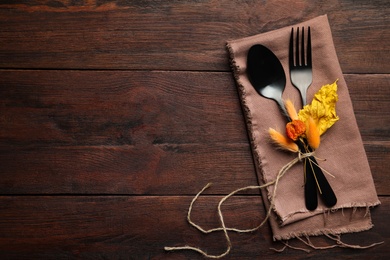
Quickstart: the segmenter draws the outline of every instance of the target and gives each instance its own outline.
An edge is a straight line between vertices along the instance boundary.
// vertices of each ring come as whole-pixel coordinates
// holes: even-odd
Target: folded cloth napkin
[[[274,201],[274,206],[270,220],[274,240],[284,240],[299,236],[305,236],[327,234],[337,235],[343,233],[356,232],[370,229],[372,225],[369,208],[380,203],[377,196],[371,173],[354,113],[347,86],[340,67],[334,46],[327,16],[323,15],[302,23],[261,34],[228,42],[227,46],[230,54],[232,66],[246,118],[259,181],[263,184],[274,180],[282,167],[295,158],[297,154],[287,153],[277,149],[269,140],[268,130],[270,127],[281,130],[285,128],[286,120],[273,100],[267,99],[259,95],[250,83],[246,73],[247,54],[250,47],[255,44],[261,44],[272,50],[280,60],[286,73],[287,82],[283,97],[292,99],[297,107],[301,104],[299,91],[291,84],[288,69],[288,47],[292,27],[310,26],[311,34],[313,65],[313,81],[307,95],[308,104],[322,85],[331,84],[337,80],[339,100],[336,105],[336,112],[340,119],[321,137],[321,145],[316,151],[316,157],[326,159],[326,161],[317,160],[321,167],[336,177],[334,178],[324,173],[335,193],[338,200],[336,205],[330,209],[323,204],[320,198],[318,208],[313,211],[308,211],[305,206],[304,195],[304,176],[302,163],[295,164],[280,180]],[[268,210],[274,186],[270,186],[262,190],[262,196],[264,203]]]

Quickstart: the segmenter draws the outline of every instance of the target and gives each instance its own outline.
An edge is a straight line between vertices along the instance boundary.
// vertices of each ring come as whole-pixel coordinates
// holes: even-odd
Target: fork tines
[[[311,43],[310,26],[309,26],[307,32],[308,36],[307,37],[306,51],[305,50],[305,42],[304,27],[302,27],[301,39],[300,41],[299,32],[299,28],[298,26],[297,31],[295,39],[296,40],[295,47],[295,62],[294,59],[294,55],[289,55],[289,63],[290,67],[311,67],[312,65],[311,47]],[[290,54],[294,53],[294,28],[292,28],[290,39]],[[306,53],[306,57],[305,58],[305,53]]]

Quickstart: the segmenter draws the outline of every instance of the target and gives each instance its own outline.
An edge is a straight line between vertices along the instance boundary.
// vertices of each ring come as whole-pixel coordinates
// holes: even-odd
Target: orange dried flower
[[[286,125],[286,133],[289,138],[295,141],[302,135],[305,134],[306,130],[306,126],[304,122],[300,120],[296,119],[298,120],[293,120]]]
[[[273,141],[279,148],[289,151],[294,152],[298,152],[299,150],[298,145],[295,143],[290,139],[286,137],[285,136],[274,129],[270,127],[269,132],[270,136]]]
[[[320,143],[320,132],[318,127],[316,123],[312,117],[309,117],[308,127],[306,135],[307,137],[308,142],[311,148],[316,149],[319,147]]]

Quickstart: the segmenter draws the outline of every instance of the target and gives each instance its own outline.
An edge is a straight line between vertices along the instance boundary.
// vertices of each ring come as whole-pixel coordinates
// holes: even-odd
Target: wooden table
[[[192,252],[166,253],[163,247],[187,244],[198,246],[212,254],[219,254],[225,250],[226,244],[222,233],[205,235],[190,227],[186,220],[187,209],[194,195],[210,181],[214,184],[194,206],[193,219],[206,228],[219,226],[216,205],[222,196],[240,187],[258,185],[244,120],[225,45],[226,41],[261,33],[303,21],[327,13],[339,59],[347,82],[377,190],[382,205],[372,210],[374,228],[369,231],[342,236],[346,242],[364,245],[381,241],[386,243],[367,250],[337,249],[304,252],[288,249],[281,253],[273,252],[270,247],[281,248],[283,244],[271,242],[271,232],[268,225],[251,234],[231,234],[233,248],[227,259],[273,259],[334,258],[383,259],[390,255],[390,177],[390,40],[389,21],[390,6],[388,0],[358,1],[339,0],[309,1],[164,1],[1,1],[0,9],[0,259],[202,259],[199,254]],[[248,192],[236,196],[226,203],[224,210],[227,224],[243,228],[255,227],[265,214],[259,192]],[[312,241],[322,245],[330,241],[315,237]],[[300,245],[296,240],[291,245]]]

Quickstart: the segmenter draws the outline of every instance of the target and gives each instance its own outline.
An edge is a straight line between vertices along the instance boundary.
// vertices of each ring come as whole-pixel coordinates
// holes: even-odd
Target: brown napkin
[[[372,227],[369,207],[380,204],[375,189],[371,173],[355,117],[347,86],[342,73],[335,50],[327,17],[324,15],[302,23],[246,38],[231,41],[227,44],[231,57],[232,65],[242,104],[245,112],[259,179],[263,184],[275,179],[280,169],[297,155],[276,149],[269,140],[268,131],[269,127],[284,131],[286,121],[275,102],[259,95],[254,89],[248,80],[246,73],[247,52],[252,45],[261,44],[271,49],[281,61],[285,70],[287,82],[283,98],[289,98],[293,100],[299,110],[301,105],[299,91],[291,84],[288,71],[288,48],[291,28],[299,26],[311,27],[313,65],[313,82],[308,92],[308,104],[312,99],[321,86],[333,83],[337,78],[339,100],[336,105],[336,111],[340,119],[321,138],[321,144],[316,153],[316,157],[326,159],[326,161],[318,160],[320,166],[336,177],[332,178],[324,172],[338,199],[337,204],[331,209],[324,206],[320,197],[318,208],[314,211],[308,211],[305,206],[304,197],[304,182],[303,165],[299,163],[293,166],[280,180],[276,195],[273,215],[270,219],[274,239],[279,240],[305,235],[337,234],[367,230]],[[273,189],[273,185],[262,190],[263,199],[267,209]]]

